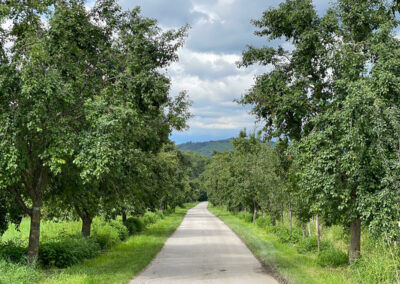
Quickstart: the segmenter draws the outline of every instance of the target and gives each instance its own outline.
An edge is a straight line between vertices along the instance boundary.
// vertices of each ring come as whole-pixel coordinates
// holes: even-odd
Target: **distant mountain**
[[[177,145],[180,150],[185,151],[189,151],[198,152],[206,156],[207,156],[211,157],[214,150],[218,151],[219,152],[229,151],[233,149],[231,142],[230,143],[231,138],[228,138],[230,139],[212,141],[202,142],[189,142],[182,144]]]

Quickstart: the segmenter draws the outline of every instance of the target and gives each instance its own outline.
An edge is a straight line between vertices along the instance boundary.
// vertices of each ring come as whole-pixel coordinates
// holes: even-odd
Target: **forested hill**
[[[211,157],[214,150],[215,150],[219,152],[229,151],[233,149],[231,142],[230,143],[231,138],[228,138],[230,139],[211,141],[201,142],[189,142],[182,144],[177,145],[179,149],[185,151],[187,150],[201,153],[202,154]]]

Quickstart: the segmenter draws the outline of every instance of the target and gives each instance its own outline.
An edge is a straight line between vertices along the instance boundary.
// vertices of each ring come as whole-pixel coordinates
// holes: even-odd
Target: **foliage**
[[[96,256],[99,252],[100,246],[95,239],[79,237],[69,237],[57,239],[41,244],[40,248],[39,259],[39,264],[44,267],[54,267],[63,268],[67,267],[83,262],[83,260]]]
[[[6,241],[8,242],[1,243],[0,246],[0,255],[1,259],[3,259],[9,262],[16,263],[23,263],[27,260],[26,259],[27,248],[21,244],[15,241]]]
[[[240,211],[242,212],[238,212],[237,217],[241,219],[247,221],[245,222],[250,222],[252,221],[252,217],[251,214],[250,214],[247,212]]]
[[[313,236],[309,237],[308,237],[300,239],[298,243],[296,245],[297,250],[301,253],[306,253],[313,252],[313,253],[317,252],[317,237]],[[333,247],[332,243],[326,240],[322,240],[321,243],[321,251],[324,251]]]
[[[95,222],[93,225],[93,231],[92,236],[95,241],[99,244],[101,249],[108,249],[120,242],[120,236],[119,231],[109,224],[100,224],[99,222]]]
[[[208,197],[211,202],[216,205],[225,205],[232,210],[247,210],[251,212],[250,217],[260,208],[270,210],[275,201],[280,198],[280,180],[275,170],[277,159],[276,154],[270,145],[261,141],[261,137],[254,133],[247,136],[246,132],[242,131],[237,138],[232,139],[233,148],[232,152],[219,153],[214,156],[210,164],[207,165],[205,172],[201,175],[202,186],[207,192]]]
[[[144,225],[142,221],[140,219],[133,217],[129,217],[124,223],[129,233],[129,235],[133,235],[140,232],[144,229]]]
[[[266,228],[271,226],[271,222],[269,216],[264,216],[266,217],[258,218],[256,219],[255,224],[261,228]]]
[[[4,231],[7,223],[14,220],[15,215],[13,205],[18,204],[18,210],[31,217],[32,228],[29,240],[29,258],[32,263],[38,255],[40,235],[41,212],[45,206],[56,217],[76,213],[83,221],[82,232],[88,237],[93,218],[100,214],[142,213],[145,208],[155,209],[164,206],[182,204],[193,197],[188,184],[188,172],[184,171],[179,151],[175,149],[168,149],[169,135],[173,129],[183,131],[187,126],[189,100],[184,91],[174,98],[169,94],[170,82],[164,71],[170,64],[178,59],[177,51],[182,45],[188,27],[165,31],[160,28],[155,20],[142,17],[139,8],[123,11],[116,0],[99,0],[88,10],[83,0],[35,1],[21,4],[17,1],[9,1],[1,7],[0,23],[9,22],[7,28],[0,28],[0,192],[1,207],[0,231]],[[96,237],[107,236],[112,240],[111,233],[97,233]],[[120,228],[120,239],[127,235]],[[162,166],[164,171],[157,170]]]
[[[60,273],[54,270],[42,272],[41,283],[127,283],[136,275],[144,269],[161,249],[168,238],[176,229],[182,221],[187,210],[197,204],[192,203],[190,204],[185,204],[184,208],[177,208],[176,212],[169,215],[161,221],[145,229],[142,234],[138,234],[131,237],[102,254],[85,262],[71,267],[64,270]]]
[[[292,244],[282,243],[277,239],[276,235],[264,229],[259,227],[254,223],[248,223],[220,207],[213,207],[208,209],[219,217],[226,224],[244,241],[247,246],[253,253],[268,269],[272,275],[283,283],[299,283],[303,284],[316,283],[332,284],[343,283],[358,283],[351,281],[351,277],[342,269],[338,269],[330,267],[328,268],[321,267],[315,260],[314,256],[306,254],[299,254]]]
[[[26,284],[37,283],[39,278],[39,273],[34,267],[28,266],[21,264],[14,264],[0,259],[0,283],[15,283]]]
[[[277,236],[279,241],[282,243],[289,243],[293,244],[299,242],[299,241],[301,237],[300,232],[297,230],[290,232],[288,228],[283,226],[272,226],[274,227],[269,227],[269,229],[268,231],[272,232]]]
[[[162,218],[159,214],[152,212],[149,211],[145,213],[142,218],[144,225],[147,226],[153,224],[162,219]]]
[[[334,247],[335,246],[331,246],[324,250],[323,250],[318,254],[317,261],[321,266],[330,266],[335,267],[347,264],[348,262],[348,255],[343,252],[339,249]]]
[[[118,232],[118,236],[121,241],[125,240],[128,236],[129,234],[128,230],[125,225],[121,222],[117,220],[110,220],[109,222],[110,226],[117,230]]]
[[[267,73],[257,76],[253,87],[238,102],[252,107],[252,113],[265,122],[264,129],[268,140],[274,137],[291,143],[285,151],[277,150],[279,161],[277,172],[283,184],[281,190],[282,198],[276,203],[294,213],[305,224],[312,215],[318,215],[327,224],[341,224],[350,228],[351,239],[349,261],[353,261],[360,256],[360,228],[362,223],[378,236],[388,235],[391,240],[399,240],[397,221],[400,217],[398,176],[399,162],[399,129],[398,124],[400,102],[398,98],[400,82],[398,78],[400,57],[400,40],[394,35],[399,23],[395,13],[399,8],[395,1],[378,0],[374,1],[358,1],[356,5],[348,0],[336,0],[324,14],[318,14],[311,0],[286,0],[277,7],[267,9],[259,20],[253,20],[257,35],[269,41],[283,39],[290,43],[290,48],[270,44],[260,48],[250,46],[244,51],[240,66],[246,67],[256,64],[271,67]]]

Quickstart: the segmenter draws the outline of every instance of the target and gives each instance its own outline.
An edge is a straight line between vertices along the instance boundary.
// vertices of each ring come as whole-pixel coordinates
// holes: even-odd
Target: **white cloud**
[[[256,29],[250,23],[250,19],[259,19],[264,11],[271,7],[275,7],[284,0],[201,0],[118,0],[124,9],[142,6],[142,14],[147,17],[156,18],[162,28],[176,28],[190,23],[189,36],[185,47],[179,51],[180,61],[171,65],[167,73],[171,77],[172,85],[171,93],[176,96],[180,91],[186,90],[194,103],[191,110],[195,116],[189,122],[191,129],[187,132],[182,133],[174,132],[172,137],[176,142],[195,141],[228,138],[237,135],[241,128],[255,129],[255,118],[248,114],[249,109],[232,101],[241,97],[254,83],[254,77],[269,70],[269,67],[254,66],[246,69],[238,69],[235,63],[241,59],[241,52],[249,45],[260,47],[266,44],[265,38],[256,37],[253,33]],[[330,0],[313,0],[319,12],[324,12]],[[276,40],[268,44],[275,46],[282,45],[288,49],[293,49],[292,45],[281,40]]]
[[[191,129],[187,134],[191,136],[195,136],[205,132],[215,133],[215,131],[229,131],[235,136],[239,130],[245,128],[250,129],[254,128],[254,124],[255,118],[249,114],[247,109],[232,100],[240,98],[252,85],[255,76],[265,71],[265,67],[257,67],[246,69],[238,69],[236,63],[241,57],[237,54],[232,53],[222,54],[207,52],[197,52],[186,48],[180,51],[180,61],[173,64],[167,73],[171,76],[172,84],[172,94],[177,94],[183,90],[187,90],[190,97],[194,103],[190,110],[194,117],[189,122]]]

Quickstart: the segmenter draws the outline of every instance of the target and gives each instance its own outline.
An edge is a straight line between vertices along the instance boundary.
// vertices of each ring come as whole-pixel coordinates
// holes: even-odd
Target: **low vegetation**
[[[397,283],[395,267],[400,265],[400,252],[398,248],[390,250],[383,240],[378,240],[363,232],[362,239],[365,244],[363,256],[354,263],[348,267],[347,243],[350,233],[345,231],[339,226],[325,227],[321,243],[321,250],[318,254],[316,231],[313,227],[310,235],[303,236],[301,228],[294,229],[288,239],[287,226],[287,218],[285,218],[284,223],[273,226],[266,217],[258,216],[257,222],[251,222],[249,215],[242,212],[237,213],[231,212],[221,207],[214,207],[210,205],[209,210],[220,218],[241,238],[255,255],[276,278],[289,283],[329,283],[333,284],[340,283]]]
[[[160,211],[153,214],[146,213],[142,218],[128,218],[129,222],[135,224],[134,234],[128,234],[128,230],[120,220],[114,220],[106,221],[100,218],[94,219],[94,232],[91,238],[83,238],[80,234],[78,222],[66,222],[59,224],[48,222],[42,227],[44,232],[49,228],[48,232],[42,240],[38,262],[35,268],[27,265],[26,246],[27,241],[25,232],[28,226],[23,225],[28,222],[23,220],[20,232],[11,227],[5,234],[6,240],[0,244],[0,257],[4,260],[0,260],[0,283],[92,283],[92,281],[99,281],[96,283],[125,283],[145,267],[162,247],[165,241],[180,224],[187,210],[196,204],[186,204],[184,208],[177,207],[174,213],[165,214]],[[149,220],[147,216],[154,216],[145,226],[145,219]],[[20,240],[19,244],[9,239]],[[137,223],[140,227],[138,231]]]

